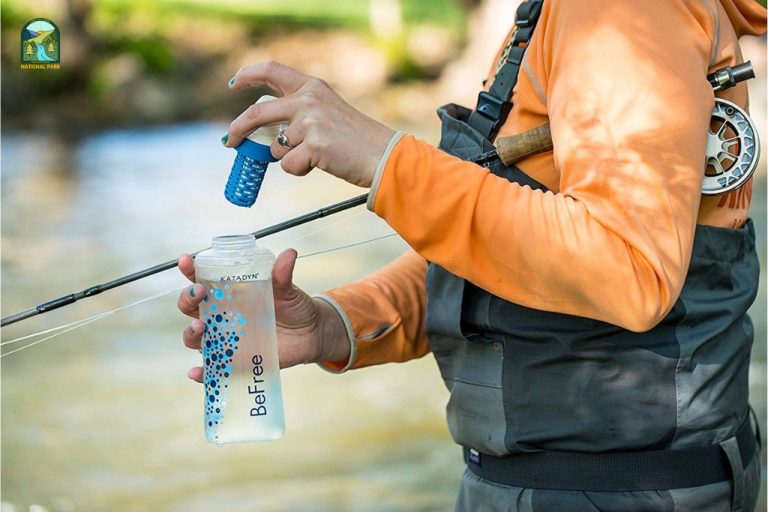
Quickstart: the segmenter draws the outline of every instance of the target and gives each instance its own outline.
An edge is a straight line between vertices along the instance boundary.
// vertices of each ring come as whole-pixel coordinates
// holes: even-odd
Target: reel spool
[[[746,183],[756,170],[760,154],[760,147],[757,129],[749,115],[737,105],[731,102],[716,98],[711,119],[706,148],[706,167],[702,187],[702,194],[707,195],[721,194],[735,189]]]

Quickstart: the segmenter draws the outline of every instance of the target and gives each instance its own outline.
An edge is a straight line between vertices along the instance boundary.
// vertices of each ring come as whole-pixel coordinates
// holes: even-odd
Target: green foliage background
[[[18,0],[4,0],[0,20],[2,31],[2,105],[6,122],[28,128],[29,112],[62,109],[62,99],[73,105],[70,126],[87,128],[91,126],[103,127],[111,121],[121,125],[121,116],[126,115],[130,124],[130,112],[118,113],[110,103],[114,92],[101,71],[104,64],[117,57],[127,57],[140,63],[142,75],[150,78],[166,89],[193,90],[202,77],[221,72],[217,66],[232,53],[245,51],[275,37],[303,31],[354,33],[381,49],[386,57],[391,81],[434,78],[434,70],[426,69],[413,59],[405,41],[413,29],[427,24],[442,27],[458,40],[464,39],[468,3],[457,0],[403,0],[399,2],[403,27],[398,34],[381,34],[372,29],[370,17],[370,2],[357,0],[336,0],[330,3],[305,0],[227,0],[219,2],[196,0],[130,0],[72,1],[38,5]],[[19,31],[28,20],[46,15],[60,27],[63,44],[64,61],[57,72],[19,73]],[[168,122],[191,119],[192,112],[176,111],[161,122]],[[227,108],[216,103],[219,99],[202,96],[211,103],[203,106],[226,112]],[[15,99],[22,96],[27,100],[23,106]],[[84,110],[91,110],[90,118],[83,114]],[[190,38],[197,40],[190,46]]]

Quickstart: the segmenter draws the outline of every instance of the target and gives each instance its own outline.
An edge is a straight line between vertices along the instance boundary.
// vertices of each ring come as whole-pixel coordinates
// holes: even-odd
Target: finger
[[[198,319],[194,319],[183,332],[182,336],[184,345],[188,348],[193,349],[201,349],[201,342],[204,331],[204,325],[202,321]]]
[[[270,125],[278,124],[282,122],[289,123],[293,117],[298,107],[297,103],[293,97],[287,98],[280,98],[270,101],[252,104],[231,123],[228,130],[228,136],[225,147],[235,148],[241,143],[243,139],[260,127]]]
[[[283,146],[277,142],[277,139],[274,139],[270,148],[272,156],[279,160],[280,160],[288,154],[288,152],[300,145],[303,140],[303,135],[298,132],[300,131],[292,125],[287,127],[282,131],[287,139],[291,147],[287,147]]]
[[[178,260],[178,267],[182,274],[193,283],[195,282],[195,276],[194,259],[190,255],[186,254],[182,254]]]
[[[189,370],[187,375],[190,379],[199,383],[203,383],[203,371],[202,367],[194,367]]]
[[[293,285],[292,278],[298,252],[294,249],[287,249],[279,254],[273,267],[272,273],[273,287],[274,294],[276,299],[283,299],[296,293],[296,289]]]
[[[285,96],[294,92],[303,86],[303,85],[312,78],[292,68],[275,61],[265,61],[241,68],[229,82],[229,87],[235,90],[242,89],[249,86],[267,85],[270,88],[281,93]]]
[[[285,172],[297,176],[304,176],[314,169],[315,166],[312,159],[312,152],[306,144],[302,144],[288,152],[280,161],[281,166]]]
[[[198,283],[188,287],[180,293],[179,298],[177,302],[177,306],[180,311],[186,315],[195,318],[199,318],[199,310],[198,312],[199,303],[206,297],[205,288],[203,285]]]

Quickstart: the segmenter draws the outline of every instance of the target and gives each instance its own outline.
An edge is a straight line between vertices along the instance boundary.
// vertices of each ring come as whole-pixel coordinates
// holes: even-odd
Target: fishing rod
[[[173,268],[178,266],[178,259],[167,261],[107,282],[87,288],[79,292],[71,293],[16,313],[3,317],[0,321],[2,327],[72,304],[82,299],[94,296],[106,291]],[[363,204],[367,201],[368,194],[363,194],[278,223],[249,234],[258,239],[322,218],[344,211]],[[194,252],[193,257],[203,250]]]
[[[82,299],[94,296],[106,291],[173,268],[178,266],[178,259],[173,259],[101,284],[92,286],[81,291],[68,294],[4,317],[0,321],[0,328],[74,303]],[[506,166],[530,156],[550,150],[552,146],[549,126],[545,125],[519,134],[498,138],[497,148],[467,161],[482,165],[498,157]],[[287,220],[251,233],[254,238],[258,239],[365,204],[369,198],[367,193],[319,209]],[[193,257],[203,250],[192,253]]]

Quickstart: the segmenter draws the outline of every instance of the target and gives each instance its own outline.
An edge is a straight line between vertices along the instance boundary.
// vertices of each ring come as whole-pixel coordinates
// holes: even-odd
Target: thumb
[[[298,291],[293,285],[292,278],[297,256],[297,252],[293,249],[287,249],[279,254],[273,267],[272,275],[274,295],[276,300],[284,300],[289,299],[296,295]]]

